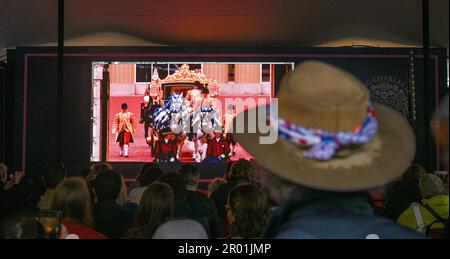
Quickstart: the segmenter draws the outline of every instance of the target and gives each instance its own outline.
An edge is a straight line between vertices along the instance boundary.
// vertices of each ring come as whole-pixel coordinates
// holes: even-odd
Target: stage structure
[[[63,112],[64,162],[70,175],[75,175],[94,162],[108,161],[127,178],[134,178],[143,162],[152,160],[144,134],[144,125],[138,122],[135,143],[130,144],[130,157],[123,162],[116,151],[109,148],[117,145],[111,131],[113,118],[124,101],[140,120],[140,104],[144,99],[147,86],[152,83],[152,73],[156,67],[161,84],[150,85],[149,96],[164,98],[163,80],[174,73],[184,64],[189,65],[189,70],[199,70],[211,80],[217,80],[218,94],[217,98],[251,96],[255,98],[268,98],[275,96],[282,76],[292,68],[292,64],[297,64],[306,60],[321,60],[349,71],[367,85],[373,101],[391,106],[409,120],[416,136],[417,149],[414,162],[422,165],[430,172],[440,169],[439,151],[428,127],[430,119],[440,100],[448,92],[447,81],[447,49],[432,48],[425,54],[421,48],[373,48],[367,47],[315,48],[184,48],[162,47],[120,47],[101,46],[97,47],[65,47],[64,74],[64,108]],[[57,122],[58,118],[55,108],[57,104],[57,49],[53,47],[20,47],[8,50],[7,74],[16,80],[6,80],[7,126],[1,134],[8,136],[5,149],[9,151],[6,155],[6,163],[13,168],[24,170],[28,175],[44,173],[58,162]],[[206,166],[201,179],[210,178]],[[136,153],[146,154],[145,159],[136,159]],[[424,64],[429,72],[427,78],[423,77]],[[95,77],[93,67],[96,63],[99,67]],[[429,60],[424,63],[424,55],[429,53]]]

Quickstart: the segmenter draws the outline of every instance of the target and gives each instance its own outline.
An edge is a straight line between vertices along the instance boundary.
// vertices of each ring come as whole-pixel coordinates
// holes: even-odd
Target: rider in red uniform
[[[155,151],[155,157],[157,162],[174,162],[178,159],[176,159],[177,151],[177,144],[175,140],[174,134],[171,132],[169,128],[168,128],[164,130],[163,129],[162,136],[163,134],[163,139],[159,140],[156,142]]]
[[[230,161],[229,154],[231,150],[230,149],[230,144],[225,138],[220,130],[214,130],[214,137],[209,139],[208,141],[208,145],[206,153],[206,155],[209,160],[213,159],[214,160],[218,160],[228,162]]]

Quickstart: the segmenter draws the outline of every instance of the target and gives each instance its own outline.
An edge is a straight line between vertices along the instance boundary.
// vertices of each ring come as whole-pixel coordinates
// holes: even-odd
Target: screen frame
[[[90,163],[89,116],[74,120],[80,114],[85,115],[89,110],[89,99],[71,98],[71,95],[76,95],[79,88],[90,87],[89,79],[90,63],[98,60],[113,61],[174,60],[181,57],[201,61],[261,61],[266,60],[298,63],[307,59],[320,60],[334,60],[338,63],[351,61],[365,64],[374,60],[402,60],[406,63],[413,55],[419,65],[423,60],[423,49],[412,47],[396,48],[372,47],[303,47],[299,46],[287,47],[249,47],[236,46],[232,47],[190,46],[182,47],[136,46],[66,46],[64,50],[66,72],[64,74],[65,81],[72,81],[77,77],[76,83],[65,84],[65,101],[71,104],[64,108],[67,126],[63,133],[66,140],[64,161],[72,174],[76,174]],[[41,114],[47,104],[43,102],[39,104],[32,91],[40,87],[40,82],[34,82],[35,74],[48,73],[46,84],[52,87],[56,86],[56,82],[52,76],[55,74],[52,64],[56,64],[56,47],[45,47],[27,46],[8,50],[8,61],[11,75],[17,74],[17,79],[8,81],[10,105],[15,112],[11,114],[11,123],[6,130],[10,140],[6,143],[10,155],[6,157],[6,163],[25,172],[29,169],[30,173],[41,171],[58,162],[53,151],[45,155],[40,151],[43,146],[50,148],[56,145],[56,129],[42,126],[52,124],[36,122],[34,113]],[[431,60],[431,69],[434,76],[430,77],[429,87],[424,88],[418,84],[418,90],[427,94],[422,103],[424,111],[433,111],[439,104],[439,100],[448,92],[447,83],[447,50],[443,48],[431,48],[429,52]],[[439,151],[428,131],[415,122],[413,126],[418,144],[415,162],[423,164],[429,171],[440,167]],[[131,177],[139,170],[142,163],[112,164]],[[88,73],[72,76],[72,71]],[[84,98],[86,94],[84,89],[80,95]],[[46,144],[42,143],[39,139],[45,139]],[[41,91],[45,96],[51,93]],[[46,70],[40,65],[44,62]]]

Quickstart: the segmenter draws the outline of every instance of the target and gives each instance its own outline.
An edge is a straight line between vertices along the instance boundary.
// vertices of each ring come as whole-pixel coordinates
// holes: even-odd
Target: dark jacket
[[[226,218],[226,211],[225,206],[228,202],[228,197],[229,193],[233,188],[242,183],[248,182],[248,179],[247,179],[243,177],[232,177],[228,182],[218,187],[218,189],[213,193],[211,197],[215,204],[219,214],[220,219],[221,218]]]
[[[342,194],[343,195],[330,193],[330,195],[291,200],[282,206],[273,214],[263,235],[264,238],[288,239],[362,239],[374,237],[384,239],[411,239],[422,238],[420,235],[401,226],[390,220],[376,216],[372,207],[369,197],[365,193]]]
[[[13,186],[9,189],[5,191],[3,182],[0,182],[0,218],[7,216],[18,211],[34,211],[38,209],[37,205],[40,199],[40,196],[43,194],[42,185],[37,182],[31,178],[23,178],[20,183]]]
[[[13,186],[8,190],[4,191],[4,183],[0,181],[0,219],[14,212],[19,209],[21,205],[19,191],[17,185]]]
[[[186,193],[186,203],[193,208],[199,211],[203,214],[208,218],[209,226],[211,233],[211,238],[215,238],[222,237],[223,233],[222,225],[219,217],[217,209],[214,203],[211,199],[200,193],[195,191],[191,191],[187,190]]]
[[[94,210],[95,230],[96,230],[104,234],[109,238],[117,239],[118,238],[122,238],[130,227],[132,227],[133,221],[133,216],[125,210],[113,200],[107,200],[105,201],[100,201],[94,206]]]

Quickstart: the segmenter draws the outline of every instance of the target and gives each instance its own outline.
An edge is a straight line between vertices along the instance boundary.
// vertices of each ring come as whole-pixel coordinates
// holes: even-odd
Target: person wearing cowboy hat
[[[155,160],[158,162],[174,162],[178,159],[176,159],[177,149],[177,145],[174,138],[174,135],[170,129],[171,128],[164,128],[161,133],[163,137],[163,138],[159,140],[156,142],[155,151]]]
[[[207,142],[206,158],[204,159],[210,162],[229,162],[230,160],[229,155],[231,151],[230,148],[230,143],[224,138],[223,133],[221,129],[214,129],[213,132],[213,137],[209,138]]]
[[[421,236],[389,220],[376,216],[369,195],[370,190],[384,185],[399,177],[412,161],[415,151],[415,136],[408,123],[401,115],[384,105],[370,103],[368,90],[363,83],[351,74],[337,67],[318,61],[307,61],[298,65],[294,71],[289,73],[282,79],[278,96],[278,114],[275,105],[256,107],[238,115],[235,120],[236,139],[259,163],[260,179],[273,198],[280,206],[273,214],[263,235],[264,238],[420,238]],[[258,119],[266,123],[267,117],[266,112],[257,112],[258,109],[270,110],[270,132],[279,134],[273,144],[260,144],[261,136],[268,133],[252,132],[251,121],[248,116],[258,114]]]

